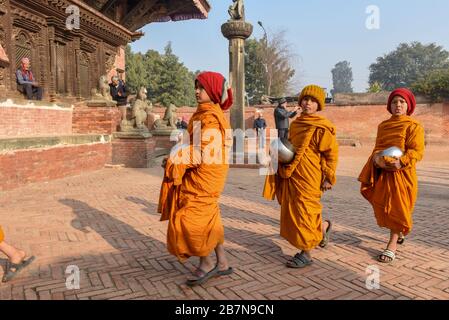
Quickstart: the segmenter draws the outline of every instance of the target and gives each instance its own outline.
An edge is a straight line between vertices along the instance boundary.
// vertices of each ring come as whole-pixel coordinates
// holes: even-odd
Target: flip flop
[[[23,261],[17,264],[12,263],[8,260],[6,264],[6,270],[2,280],[2,282],[7,282],[13,279],[20,271],[28,266],[35,260],[35,256],[31,256],[30,258],[22,260]]]
[[[230,266],[227,270],[217,271],[217,275],[220,276],[224,276],[229,275],[233,273],[233,268],[231,267]]]
[[[398,239],[397,242],[398,244],[402,245],[405,241],[405,237],[401,232],[401,234]]]
[[[323,233],[323,238],[319,245],[321,248],[325,248],[328,244],[330,236],[330,235],[332,228],[332,224],[330,220],[324,220],[328,222],[328,226],[324,234]]]
[[[198,279],[192,280],[187,280],[185,284],[191,287],[203,284],[209,279],[218,275],[218,266],[215,266],[212,270],[206,273],[205,271],[201,269],[197,269],[194,273],[195,276],[198,276]]]

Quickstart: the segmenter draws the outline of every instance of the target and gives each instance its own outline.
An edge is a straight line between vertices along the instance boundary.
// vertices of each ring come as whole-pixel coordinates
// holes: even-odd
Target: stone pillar
[[[229,67],[230,72],[229,77],[229,81],[233,91],[234,97],[234,104],[231,110],[230,120],[232,129],[240,129],[245,130],[245,95],[246,91],[245,86],[245,74],[244,57],[245,49],[244,50],[245,40],[251,36],[253,29],[252,25],[243,20],[230,20],[221,26],[222,33],[229,41],[229,52],[230,56]]]

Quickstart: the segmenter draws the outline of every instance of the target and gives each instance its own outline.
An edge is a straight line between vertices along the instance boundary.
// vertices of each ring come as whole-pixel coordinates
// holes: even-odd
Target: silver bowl
[[[287,140],[278,138],[272,141],[270,147],[270,154],[272,158],[277,154],[277,158],[279,162],[286,164],[287,164],[293,161],[294,157],[295,157],[296,151],[295,147]]]
[[[398,158],[402,157],[404,153],[403,152],[400,148],[393,146],[395,147],[391,147],[384,150],[379,154],[382,156],[386,156],[391,157]]]

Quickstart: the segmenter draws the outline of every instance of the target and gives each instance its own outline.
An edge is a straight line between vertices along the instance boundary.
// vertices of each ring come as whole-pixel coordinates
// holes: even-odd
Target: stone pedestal
[[[232,129],[240,129],[245,130],[245,82],[244,49],[245,41],[252,33],[253,29],[252,25],[243,20],[231,20],[221,26],[222,33],[229,41],[229,52],[230,56],[229,67],[229,81],[233,91],[234,97],[234,103],[231,109],[230,114],[231,125]]]
[[[84,134],[112,134],[118,130],[122,115],[119,109],[115,106],[107,106],[107,104],[103,104],[90,101],[86,103],[88,105],[79,104],[74,107],[73,114],[73,133]]]
[[[149,133],[124,133],[118,132],[113,134],[112,149],[112,165],[125,165],[125,167],[134,168],[148,168],[153,166],[156,142]]]

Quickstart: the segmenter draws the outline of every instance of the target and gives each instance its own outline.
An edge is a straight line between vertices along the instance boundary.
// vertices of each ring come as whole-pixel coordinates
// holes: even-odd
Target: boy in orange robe
[[[423,158],[424,148],[424,129],[416,120],[410,117],[414,112],[416,105],[415,97],[411,91],[405,88],[400,88],[392,92],[388,100],[387,109],[393,116],[379,125],[375,148],[358,178],[361,183],[361,194],[372,204],[377,223],[381,227],[390,229],[390,239],[386,249],[379,255],[378,260],[384,263],[389,263],[394,260],[397,247],[397,243],[401,244],[412,229],[412,214],[417,197],[418,185],[416,170],[416,162]],[[403,156],[396,158],[379,154],[384,150],[391,147],[397,147],[403,151]]]
[[[316,114],[325,108],[325,91],[317,85],[311,85],[304,88],[299,97],[299,103],[303,111],[300,117],[293,121],[290,128],[289,139],[296,149],[296,154],[294,159],[290,164],[284,165],[280,163],[276,176],[267,176],[264,189],[264,198],[273,201],[275,194],[281,206],[280,235],[300,251],[286,263],[288,268],[301,268],[313,263],[310,251],[319,246],[326,247],[332,223],[328,220],[322,223],[322,206],[320,202],[322,191],[330,190],[336,182],[336,170],[338,154],[338,145],[336,139],[336,130],[333,124],[327,119]]]
[[[223,112],[232,106],[232,92],[222,74],[211,72],[200,73],[195,81],[198,106],[189,123],[187,131],[190,136],[191,143],[172,154],[163,164],[165,168],[164,177],[161,189],[158,212],[162,213],[161,221],[168,220],[167,245],[169,252],[174,255],[182,262],[193,256],[200,257],[199,267],[193,272],[193,277],[187,280],[187,285],[191,286],[203,284],[209,279],[213,277],[231,274],[233,270],[229,267],[224,248],[224,230],[221,219],[218,200],[224,188],[229,166],[227,159],[229,149],[232,145],[232,139],[225,138],[230,126]],[[194,135],[201,132],[201,145],[196,147],[192,144],[196,141]],[[213,263],[210,254],[214,249],[217,257],[217,264]]]

